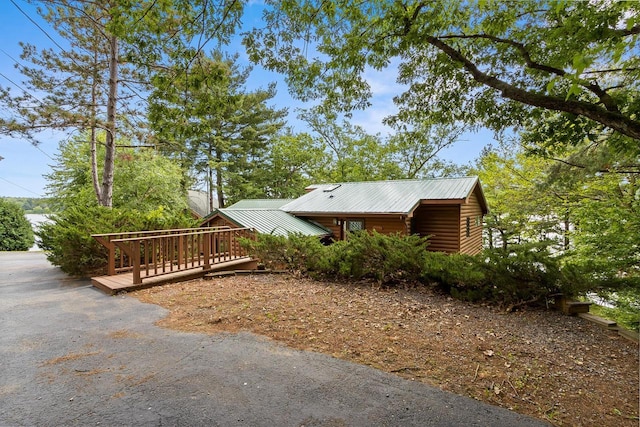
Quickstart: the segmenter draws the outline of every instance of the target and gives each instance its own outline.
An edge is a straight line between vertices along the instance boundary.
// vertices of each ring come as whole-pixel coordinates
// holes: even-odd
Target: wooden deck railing
[[[207,270],[213,265],[247,256],[237,240],[241,237],[252,238],[254,234],[253,230],[246,228],[215,227],[217,228],[201,228],[164,230],[124,233],[98,234],[92,236],[108,249],[108,275],[115,275],[122,272],[133,272],[133,283],[137,284],[142,283],[142,279],[176,272],[199,268]]]

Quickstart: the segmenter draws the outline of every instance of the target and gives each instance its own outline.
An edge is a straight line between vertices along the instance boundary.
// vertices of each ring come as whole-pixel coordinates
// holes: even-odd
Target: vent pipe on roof
[[[341,184],[336,184],[338,185],[333,185],[323,190],[323,192],[331,192],[335,190],[340,187],[341,187]]]

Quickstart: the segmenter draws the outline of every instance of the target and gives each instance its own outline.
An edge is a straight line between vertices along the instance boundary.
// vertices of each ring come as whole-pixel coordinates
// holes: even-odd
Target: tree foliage
[[[499,131],[511,127],[524,125],[548,111],[560,112],[587,119],[600,130],[608,129],[627,137],[626,144],[637,146],[640,138],[638,83],[640,75],[640,58],[637,54],[639,29],[637,4],[630,2],[569,2],[561,0],[527,0],[506,3],[482,0],[463,2],[449,0],[388,2],[381,0],[362,2],[301,0],[286,2],[270,2],[271,7],[265,15],[265,26],[246,34],[245,43],[252,59],[270,69],[285,73],[293,91],[301,100],[321,99],[333,109],[347,110],[367,107],[371,91],[363,73],[369,68],[380,70],[387,68],[392,59],[399,59],[398,81],[408,86],[407,91],[396,98],[400,108],[397,118],[440,123],[463,122],[472,127],[483,125]]]
[[[539,157],[529,156],[516,146],[508,145],[500,148],[487,147],[477,161],[476,171],[482,183],[485,196],[491,211],[485,216],[485,240],[489,248],[500,247],[506,250],[509,245],[536,242],[547,242],[557,250],[566,249],[565,241],[568,237],[569,194],[557,191],[547,180],[547,173],[553,162]]]
[[[479,172],[491,210],[486,219],[489,246],[498,247],[510,251],[520,244],[546,245],[557,256],[562,256],[563,263],[573,265],[590,278],[588,290],[595,292],[627,291],[637,293],[640,288],[640,259],[639,218],[640,188],[638,184],[638,175],[634,170],[611,172],[602,166],[617,155],[610,145],[584,142],[565,152],[563,159],[553,160],[527,154],[526,150],[512,145],[509,152],[488,149],[478,162]]]
[[[214,53],[211,57],[199,56],[188,73],[178,67],[156,75],[153,80],[155,89],[150,98],[149,118],[163,151],[179,159],[197,175],[205,175],[212,197],[215,192],[219,207],[224,207],[228,199],[235,200],[254,196],[259,191],[253,184],[254,177],[258,175],[271,140],[284,125],[282,119],[286,111],[270,107],[267,103],[275,94],[275,87],[270,84],[267,88],[249,92],[244,89],[251,69],[241,69],[235,62],[236,58],[225,58],[221,53]]]
[[[25,213],[21,206],[3,198],[0,198],[0,251],[25,251],[30,249],[34,243],[34,234],[29,220],[25,217]]]
[[[147,212],[160,208],[171,214],[180,213],[186,209],[186,190],[181,185],[181,169],[174,162],[150,149],[121,148],[115,159],[118,167],[114,179],[116,185],[113,198],[115,207],[143,212]],[[96,204],[92,197],[90,172],[87,166],[91,155],[90,148],[85,142],[86,135],[79,135],[61,143],[52,173],[45,176],[48,181],[47,189],[51,197],[51,203],[58,212],[69,208],[87,206]],[[98,151],[98,159],[104,157],[104,149]],[[122,145],[129,145],[127,141],[121,140]],[[97,140],[104,140],[100,135]]]
[[[293,133],[290,129],[272,138],[267,156],[263,160],[262,166],[253,177],[255,186],[260,188],[260,197],[275,198],[295,198],[303,194],[305,188],[310,185],[319,182],[326,177],[326,170],[332,168],[329,153],[325,151],[324,146],[320,144],[308,133]]]
[[[56,213],[50,216],[50,221],[42,225],[37,234],[50,262],[61,267],[63,271],[75,275],[93,274],[106,266],[107,256],[105,250],[90,234],[95,234],[188,227],[193,225],[193,219],[187,214],[186,191],[181,185],[182,173],[178,165],[149,149],[121,149],[115,159],[116,168],[114,177],[115,187],[113,197],[114,204],[110,209],[97,204],[91,188],[91,174],[87,166],[91,151],[82,136],[78,136],[60,145],[58,163],[47,177],[52,206]],[[99,151],[98,158],[105,154]]]
[[[21,197],[5,197],[5,200],[13,202],[17,204],[22,207],[26,214],[43,214],[51,212],[49,200],[45,198]]]
[[[315,183],[324,182],[374,181],[376,180],[431,178],[459,174],[464,168],[442,160],[438,156],[440,151],[456,142],[460,135],[459,129],[450,126],[421,124],[420,128],[396,123],[398,132],[387,136],[372,134],[360,126],[351,124],[347,119],[321,108],[313,108],[300,114],[300,118],[304,120],[310,128],[314,146],[325,153],[324,168],[315,170],[313,174]]]
[[[321,147],[327,152],[329,160],[328,168],[323,171],[317,171],[318,182],[335,182],[368,181],[388,179],[396,179],[402,177],[402,171],[393,157],[393,147],[379,135],[371,135],[359,126],[353,125],[344,119],[341,123],[334,114],[323,114],[318,111],[309,111],[301,115],[314,133],[317,146]]]

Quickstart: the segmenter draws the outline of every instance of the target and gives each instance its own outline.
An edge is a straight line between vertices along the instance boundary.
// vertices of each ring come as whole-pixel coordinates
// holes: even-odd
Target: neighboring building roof
[[[226,209],[219,209],[213,214],[217,213],[228,220],[240,226],[255,229],[260,233],[286,236],[290,234],[298,234],[318,236],[323,236],[331,234],[330,231],[321,226],[296,217],[278,209]]]
[[[415,180],[374,181],[368,182],[353,182],[317,185],[309,187],[311,191],[280,208],[285,211],[300,215],[306,213],[327,214],[410,214],[422,200],[459,200],[463,202],[469,197],[478,184],[480,191],[480,202],[485,210],[487,205],[479,183],[478,177],[465,177],[461,178],[450,178]]]
[[[205,217],[210,213],[208,193],[203,191],[195,190],[188,190],[188,201],[189,207],[192,211],[196,213],[201,217]],[[214,207],[217,207],[217,200],[214,200]]]
[[[226,209],[278,209],[284,205],[292,201],[294,199],[243,199],[225,208]]]

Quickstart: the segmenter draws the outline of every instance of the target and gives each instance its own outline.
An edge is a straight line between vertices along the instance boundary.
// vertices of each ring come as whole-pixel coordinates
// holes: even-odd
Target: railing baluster
[[[203,245],[204,265],[204,269],[207,270],[211,268],[210,257],[209,255],[211,251],[210,246],[210,240],[207,235],[203,235]]]
[[[169,266],[169,270],[172,271],[174,270],[175,252],[175,238],[176,237],[172,236],[168,238],[168,239],[170,243],[169,246],[169,262],[168,260]]]
[[[154,271],[154,275],[157,275],[158,273],[157,266],[158,268],[158,259],[157,261],[158,251],[159,249],[157,244],[157,240],[155,239],[153,239],[153,261]]]
[[[125,271],[132,271],[134,283],[141,283],[143,279],[173,272],[198,268],[211,269],[213,265],[243,257],[245,252],[238,242],[238,238],[252,236],[254,231],[246,229],[233,229],[226,228],[205,228],[174,230],[167,230],[131,233],[115,233],[104,235],[93,235],[99,242],[109,250],[108,272],[110,276]]]
[[[144,245],[143,248],[143,261],[145,265],[145,277],[149,276],[149,247],[149,241],[150,240],[146,239],[142,241]]]

